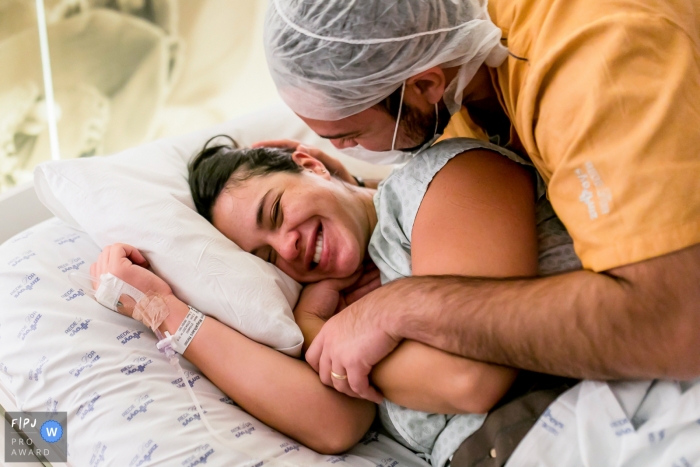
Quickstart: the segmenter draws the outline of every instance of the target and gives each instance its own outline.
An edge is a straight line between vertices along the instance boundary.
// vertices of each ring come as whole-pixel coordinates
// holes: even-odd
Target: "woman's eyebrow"
[[[271,189],[266,192],[266,193],[262,198],[258,206],[256,219],[257,225],[259,228],[263,228],[263,215],[264,205],[265,205],[268,194],[273,190]]]

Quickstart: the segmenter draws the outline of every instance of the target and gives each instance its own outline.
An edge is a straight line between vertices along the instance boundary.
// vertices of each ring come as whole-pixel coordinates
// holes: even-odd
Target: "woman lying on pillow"
[[[271,148],[239,149],[228,145],[205,148],[190,164],[190,184],[197,210],[228,238],[247,251],[271,263],[305,285],[294,312],[308,347],[326,320],[372,288],[378,272],[372,269],[370,259],[378,266],[382,283],[410,275],[457,275],[491,277],[531,276],[558,272],[579,267],[571,241],[544,198],[543,186],[529,167],[512,152],[475,140],[459,138],[438,143],[392,173],[376,191],[351,185],[331,175],[321,162],[305,152]],[[206,320],[183,355],[215,384],[256,418],[321,453],[340,453],[355,444],[369,428],[375,416],[375,405],[368,401],[350,398],[324,385],[310,366],[255,342],[211,318]],[[442,465],[462,441],[480,425],[484,415],[501,399],[514,381],[516,370],[465,359],[416,342],[405,341],[373,370],[372,381],[387,399],[379,405],[382,422],[397,440],[430,458],[434,465]],[[171,313],[160,329],[174,334],[189,309],[173,295],[168,285],[144,267],[148,265],[138,251],[122,244],[106,248],[92,270],[94,276],[109,272],[140,290],[149,290],[166,296]],[[331,385],[331,368],[320,367],[321,379]],[[454,417],[435,414],[471,414]]]

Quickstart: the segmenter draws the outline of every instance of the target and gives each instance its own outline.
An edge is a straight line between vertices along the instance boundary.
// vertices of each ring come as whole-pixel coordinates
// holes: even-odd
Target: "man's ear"
[[[432,106],[437,103],[442,99],[447,83],[446,77],[442,68],[436,66],[409,78],[406,82],[406,94],[405,99],[413,105]]]
[[[304,152],[300,151],[295,151],[292,155],[292,159],[301,167],[305,170],[311,171],[315,174],[324,177],[322,178],[330,179],[330,174],[322,162],[310,155]]]

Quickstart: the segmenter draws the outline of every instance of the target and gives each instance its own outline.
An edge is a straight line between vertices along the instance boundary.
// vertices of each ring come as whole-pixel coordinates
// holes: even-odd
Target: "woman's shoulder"
[[[385,278],[391,280],[411,274],[411,248],[413,227],[418,211],[432,181],[455,157],[467,152],[476,151],[480,153],[480,158],[493,156],[501,164],[504,157],[521,162],[515,154],[507,150],[479,140],[467,138],[452,138],[438,143],[422,151],[403,166],[396,168],[379,186],[374,199],[378,222],[370,242],[370,254]],[[449,170],[451,180],[465,176],[461,163]]]

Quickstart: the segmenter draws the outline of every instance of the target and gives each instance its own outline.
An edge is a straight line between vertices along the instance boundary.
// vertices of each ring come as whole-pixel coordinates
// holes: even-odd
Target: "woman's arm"
[[[321,453],[341,453],[357,443],[372,423],[375,413],[375,405],[367,401],[350,398],[323,385],[312,368],[303,361],[292,358],[249,339],[211,317],[207,317],[183,356],[194,364],[218,387],[249,413],[268,425]],[[147,291],[163,296],[171,313],[160,327],[161,331],[169,331],[173,336],[188,311],[188,307],[174,296],[165,282],[147,269],[148,263],[134,247],[119,244],[105,248],[95,264],[91,265],[91,275],[96,278],[108,272],[140,290]],[[126,304],[119,311],[131,317],[133,301],[123,295],[121,301]]]
[[[295,359],[249,339],[212,318],[207,317],[183,356],[194,364],[217,386],[246,411],[271,427],[297,440],[318,452],[332,454],[343,452],[357,443],[369,428],[374,418],[375,410],[374,404],[362,400],[350,398],[323,385],[311,367],[303,361]],[[173,297],[168,305],[172,312],[161,327],[161,331],[168,331],[173,335],[189,310],[185,304]]]
[[[534,276],[537,272],[537,240],[534,208],[535,200],[531,175],[522,166],[490,151],[470,151],[453,159],[435,176],[421,204],[414,224],[412,238],[412,267],[414,275],[456,275],[480,277]],[[505,394],[515,378],[516,370],[466,359],[413,341],[405,341],[391,354],[376,366],[371,374],[373,383],[393,402],[415,409],[439,413],[486,412]]]

